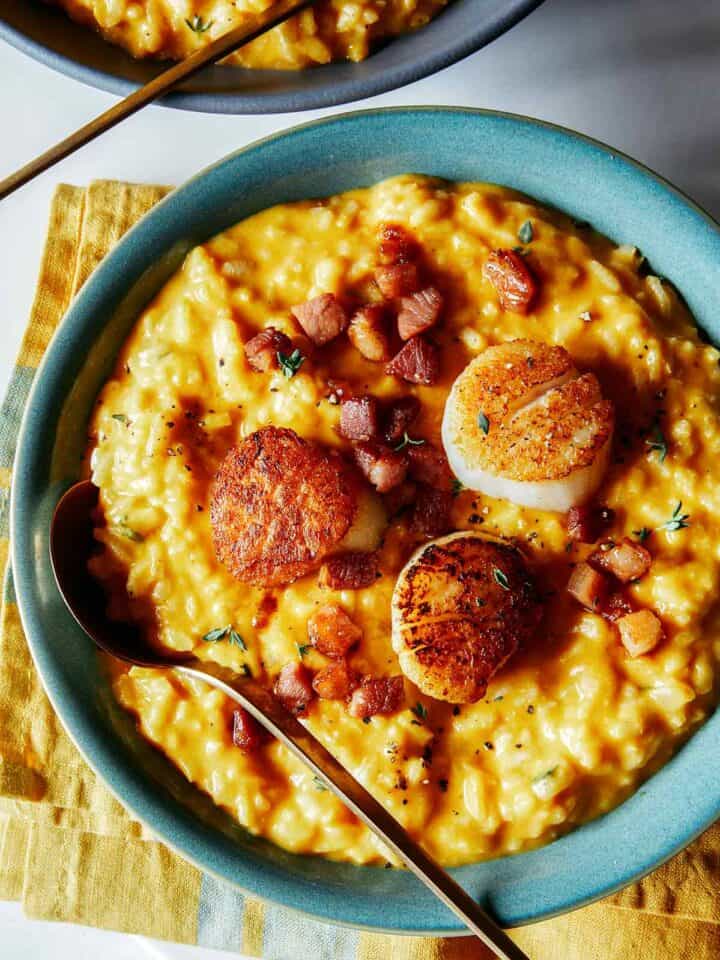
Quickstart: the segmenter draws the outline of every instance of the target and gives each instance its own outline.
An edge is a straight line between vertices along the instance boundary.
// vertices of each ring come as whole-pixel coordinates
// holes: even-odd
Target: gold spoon
[[[270,30],[312,4],[315,0],[279,0],[264,12],[248,14],[242,25],[235,27],[160,74],[97,117],[4,179],[0,180],[0,201],[55,164],[169,91],[179,83],[191,77],[206,67]]]
[[[98,505],[99,489],[90,481],[82,481],[71,487],[58,502],[51,524],[50,539],[51,562],[58,588],[69,610],[79,625],[100,649],[121,660],[137,666],[175,669],[184,676],[203,681],[219,689],[245,709],[309,768],[363,823],[367,825],[440,900],[459,917],[478,938],[504,960],[529,960],[520,949],[470,895],[415,842],[382,805],[326,750],[324,746],[258,682],[212,662],[202,661],[190,654],[159,652],[148,646],[139,629],[130,624],[108,621],[105,611],[106,601],[99,583],[89,574],[88,561],[97,546],[93,531],[93,513]]]

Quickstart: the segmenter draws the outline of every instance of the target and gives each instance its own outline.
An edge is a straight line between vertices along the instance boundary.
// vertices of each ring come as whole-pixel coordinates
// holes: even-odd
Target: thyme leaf
[[[281,351],[277,351],[277,357],[278,363],[282,372],[287,379],[291,379],[299,370],[305,359],[300,350],[296,348],[288,356]]]
[[[205,22],[201,16],[196,15],[191,19],[185,19],[186,24],[194,33],[201,34],[205,32],[213,25],[214,21],[212,20]]]
[[[423,439],[414,439],[410,437],[406,431],[405,431],[402,439],[398,445],[394,447],[394,451],[399,451],[403,449],[408,445],[415,446],[423,445],[426,441]]]
[[[670,532],[674,532],[686,528],[690,526],[690,515],[686,513],[682,514],[682,503],[680,500],[676,506],[670,519],[666,521],[657,528],[659,530],[665,530]]]
[[[518,234],[518,238],[522,244],[528,244],[533,241],[534,233],[531,220],[526,220],[519,229]]]
[[[505,590],[509,590],[510,588],[509,581],[506,575],[503,571],[496,567],[493,570],[493,575],[495,582]]]
[[[421,720],[427,719],[428,713],[426,708],[421,702],[417,702],[415,706],[411,707],[411,712]]]
[[[483,432],[486,436],[489,432],[490,422],[486,414],[482,411],[479,411],[477,418],[477,422],[478,426]]]
[[[661,427],[659,420],[657,418],[653,424],[650,437],[644,441],[651,452],[658,452],[658,462],[663,463],[668,455],[668,444]]]

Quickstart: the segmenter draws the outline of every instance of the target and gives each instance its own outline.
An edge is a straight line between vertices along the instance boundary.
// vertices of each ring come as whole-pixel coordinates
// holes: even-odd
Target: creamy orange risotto
[[[284,668],[315,688],[296,707],[311,730],[434,856],[449,866],[535,847],[617,805],[666,759],[714,707],[720,637],[717,599],[720,574],[720,490],[715,473],[720,447],[718,351],[701,340],[690,314],[670,284],[651,273],[637,248],[616,246],[589,228],[502,187],[404,175],[330,199],[282,205],[259,213],[195,249],[139,318],[94,409],[88,458],[104,516],[93,571],[107,589],[111,615],[139,621],[157,644],[223,662],[272,686]],[[195,784],[252,831],[290,850],[361,863],[382,862],[387,856],[370,833],[279,744],[234,731],[233,705],[218,692],[162,671],[113,666],[114,693],[148,738]],[[585,384],[611,452],[585,492],[593,500],[568,515],[467,490],[445,470],[440,424],[454,378],[490,346],[520,339],[528,370],[546,363],[554,382]],[[428,666],[414,650],[412,680],[402,674],[391,638],[391,603],[398,575],[418,547],[451,530],[480,532],[502,546],[480,558],[490,572],[466,617],[480,637],[490,611],[512,607],[518,628],[484,651],[471,691],[428,681]],[[352,533],[330,502],[322,551],[308,542],[287,568],[259,566],[256,551],[283,543],[282,518],[298,520],[278,494],[279,526],[250,535],[255,512],[238,519],[252,446],[321,466],[324,486],[365,484],[349,548],[378,568],[346,571],[329,545]],[[175,21],[161,3],[104,5],[105,29],[137,52],[184,53],[203,38],[182,33],[185,12],[222,23],[223,9],[184,9]],[[250,60],[290,65],[367,51],[315,26],[306,33],[324,48],[317,55],[279,38],[255,49]],[[490,444],[500,428],[497,397],[468,427]],[[415,412],[388,441],[387,412],[410,399]],[[394,14],[398,30],[436,7]],[[303,503],[314,509],[311,465]],[[269,349],[252,338],[273,326]],[[358,6],[357,17],[378,17],[373,5]],[[368,682],[387,681],[382,703]],[[73,13],[90,16],[90,3],[75,3]],[[554,442],[546,423],[537,443]],[[251,496],[271,495],[255,484]]]
[[[361,61],[369,55],[371,48],[383,40],[423,26],[445,6],[447,0],[362,0],[358,2],[343,0],[320,0],[316,4],[231,55],[225,62],[238,66],[254,68],[295,69],[341,60]],[[53,0],[66,10],[72,18],[97,30],[109,41],[123,47],[135,58],[182,59],[235,26],[240,26],[248,14],[259,12],[271,6],[272,0],[216,0],[212,3],[195,0],[109,0]]]

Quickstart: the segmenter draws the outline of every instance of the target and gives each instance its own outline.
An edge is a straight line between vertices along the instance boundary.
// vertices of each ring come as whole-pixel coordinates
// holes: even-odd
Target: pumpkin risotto
[[[372,48],[382,41],[426,25],[446,4],[448,0],[364,0],[357,2],[342,0],[319,0],[314,5],[230,55],[224,62],[235,66],[272,69],[297,69],[338,60],[361,61],[368,56]],[[246,15],[263,11],[271,6],[272,0],[217,0],[212,3],[184,0],[179,3],[172,0],[50,0],[60,5],[75,20],[99,31],[105,39],[124,48],[135,58],[182,59],[230,29],[241,25]]]
[[[139,318],[93,411],[88,470],[100,490],[99,552],[91,567],[108,592],[110,616],[140,622],[155,643],[249,672],[269,687],[437,859],[452,866],[525,849],[550,840],[619,804],[665,761],[714,706],[720,644],[720,489],[714,475],[720,448],[718,352],[702,340],[684,304],[668,282],[652,274],[641,254],[503,187],[406,175],[328,199],[287,204],[263,211],[196,248]],[[137,719],[141,732],[242,825],[290,850],[363,864],[386,860],[381,844],[304,767],[218,691],[164,672],[111,663],[115,696]],[[147,18],[143,4],[123,5],[110,28],[133,47]],[[517,503],[542,496],[548,468],[570,512]],[[154,51],[186,52],[172,23],[151,26]],[[468,490],[448,469],[464,436],[462,468],[485,479]],[[452,385],[458,413],[471,412],[450,437],[442,420]],[[252,56],[276,60],[284,46],[269,43]]]

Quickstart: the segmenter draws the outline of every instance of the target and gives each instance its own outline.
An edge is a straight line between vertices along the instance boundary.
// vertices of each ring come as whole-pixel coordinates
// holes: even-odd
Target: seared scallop
[[[237,579],[256,585],[269,586],[288,583],[318,568],[329,554],[350,550],[372,550],[377,547],[385,522],[385,514],[379,499],[354,468],[336,452],[300,437],[293,430],[269,426],[256,431],[230,450],[217,472],[211,494],[211,519],[216,555]]]
[[[532,637],[541,617],[541,608],[532,576],[520,552],[508,543],[466,531],[451,534],[423,545],[411,558],[399,575],[392,598],[392,643],[403,673],[428,696],[455,703],[474,702],[483,696],[492,677],[518,649]]]
[[[529,340],[516,340],[486,349],[463,370],[454,382],[446,403],[442,426],[443,443],[451,466],[462,483],[470,489],[534,508],[564,512],[590,498],[602,482],[609,461],[615,416],[611,402],[604,397],[598,380],[593,373],[580,374],[565,348]]]

